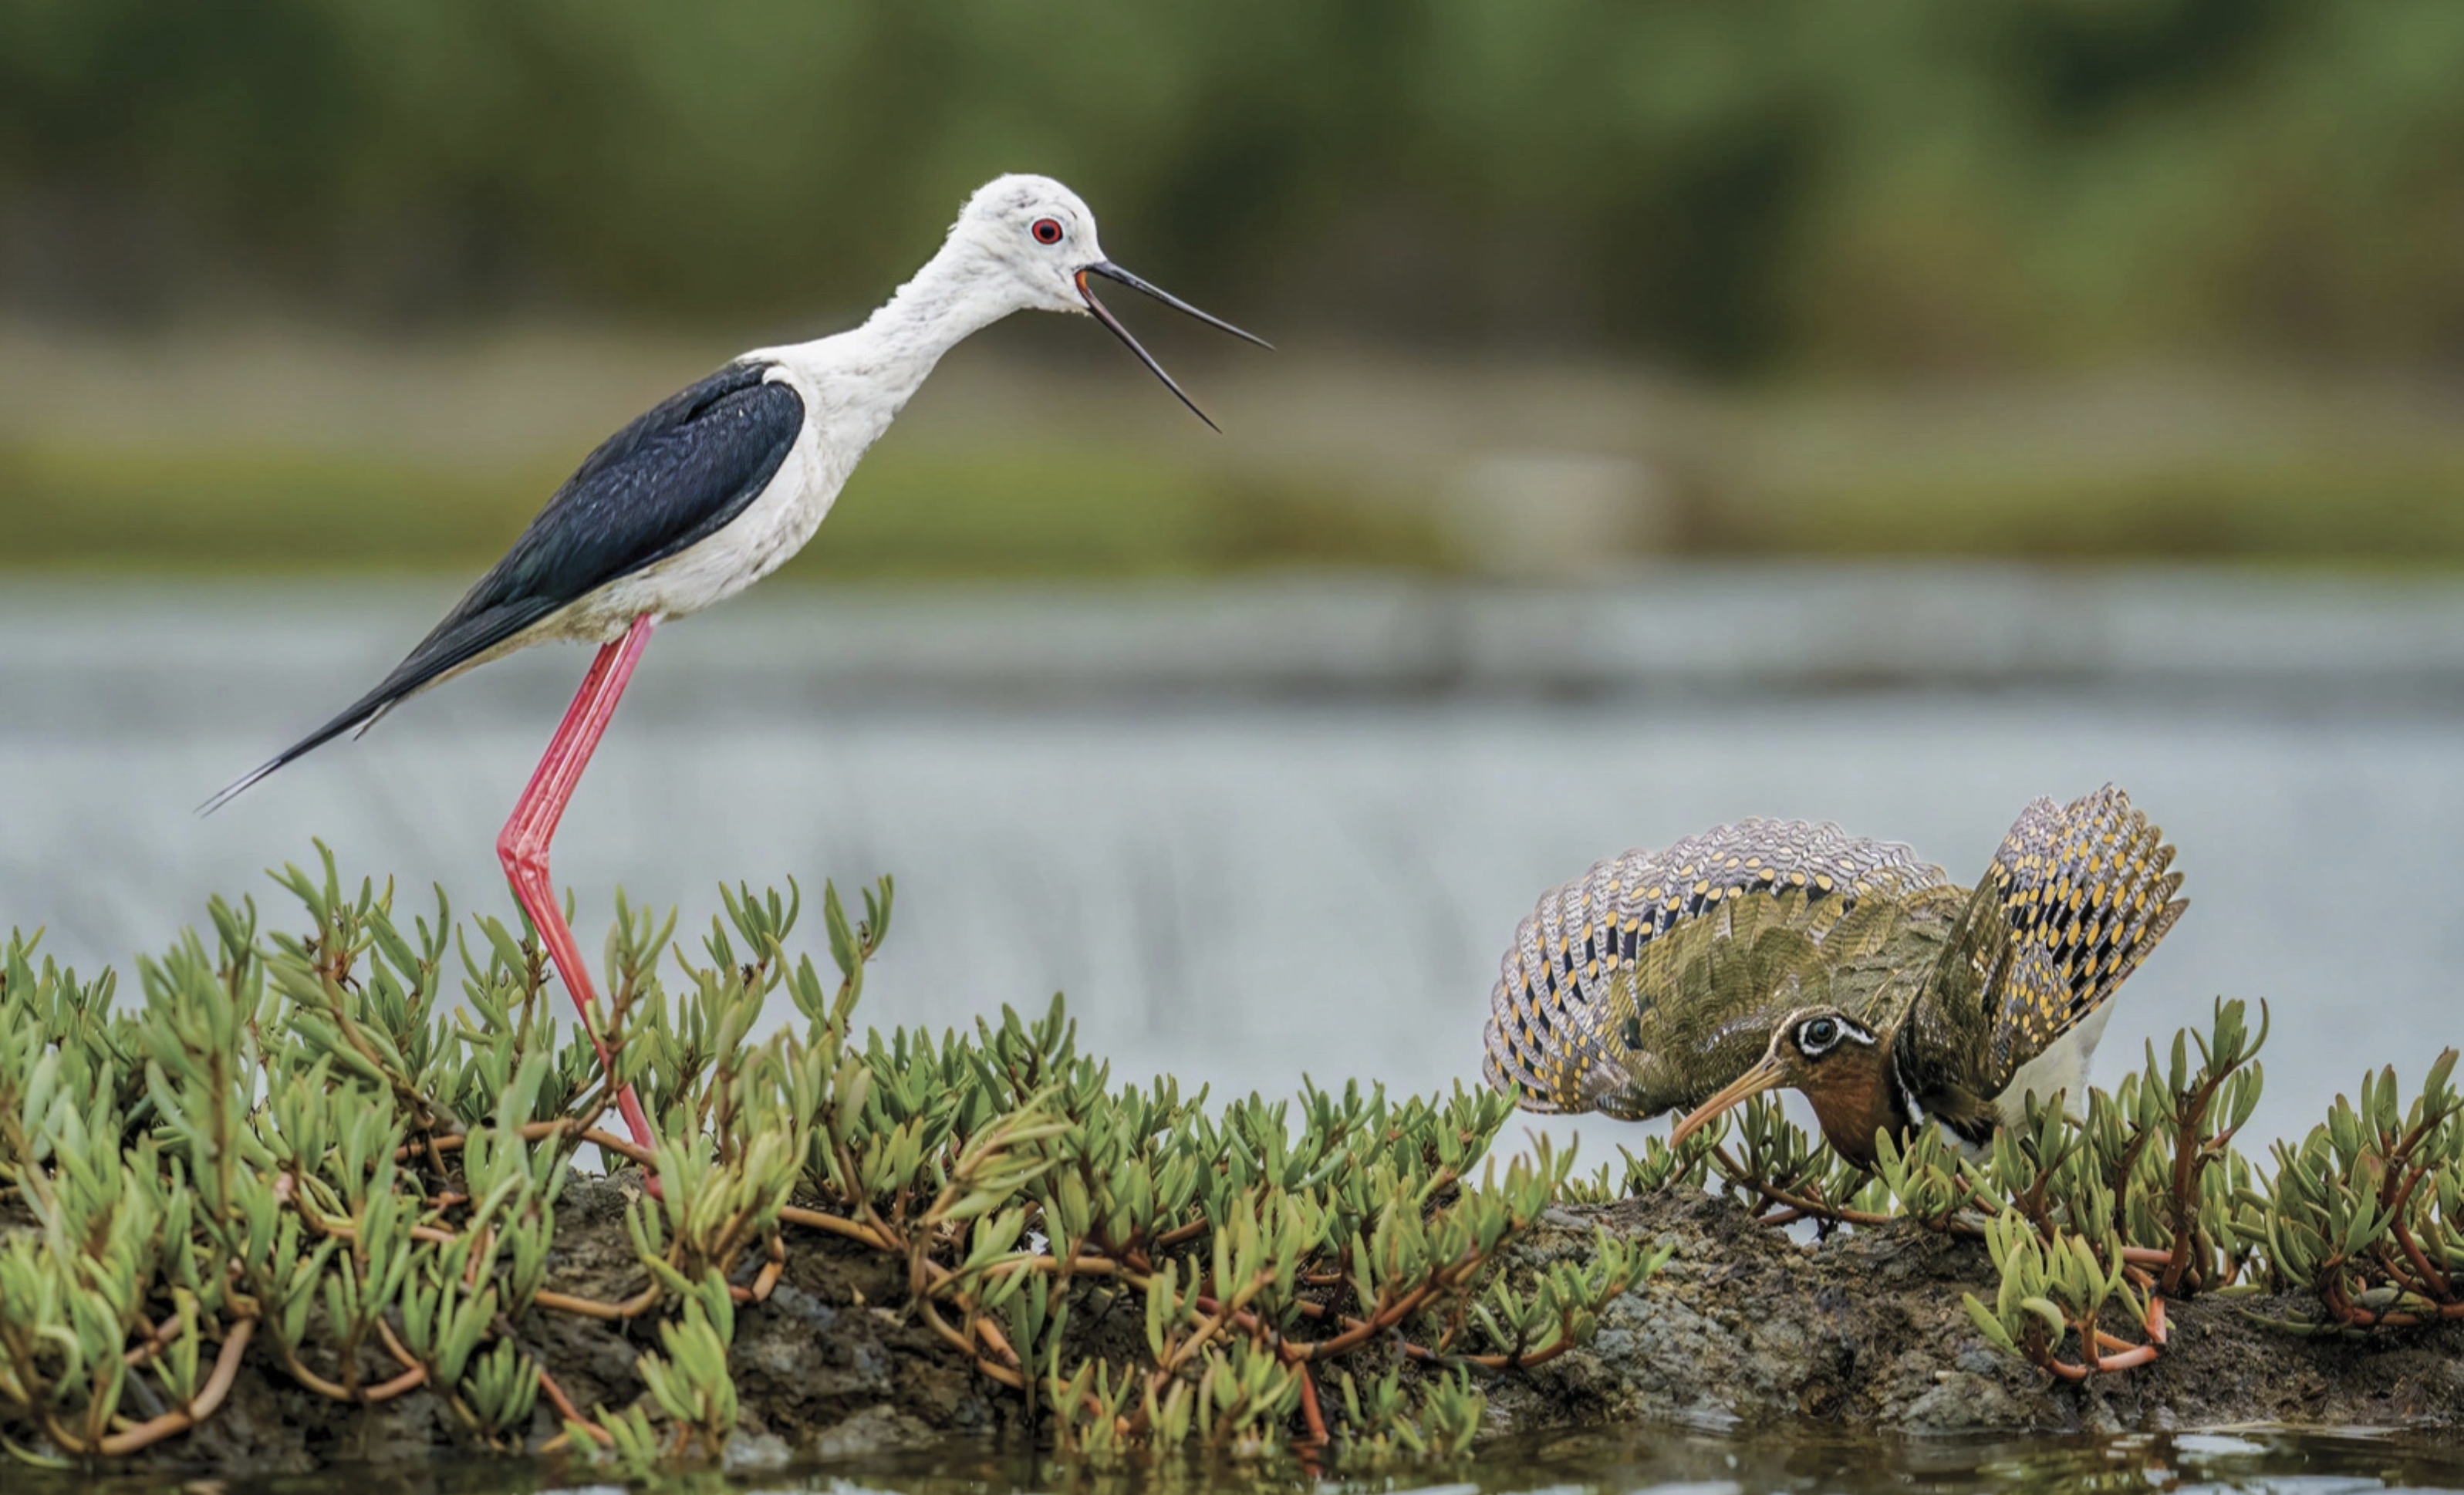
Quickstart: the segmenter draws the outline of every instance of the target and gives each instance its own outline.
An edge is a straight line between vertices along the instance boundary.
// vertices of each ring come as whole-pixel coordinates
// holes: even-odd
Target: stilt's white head
[[[1059,181],[1039,175],[1010,174],[994,179],[970,196],[949,232],[953,241],[962,243],[981,269],[1005,271],[1021,309],[1085,314],[1087,307],[1075,282],[1079,271],[1104,260],[1094,216],[1083,200]]]
[[[1110,279],[1136,290],[1221,330],[1265,347],[1257,338],[1177,298],[1109,261],[1100,247],[1094,216],[1082,199],[1060,182],[1035,174],[1009,174],[995,179],[971,195],[953,226],[944,253],[959,251],[972,273],[985,281],[983,294],[1005,297],[1010,308],[1093,315],[1203,421],[1207,418],[1099,299],[1088,282],[1091,275]]]

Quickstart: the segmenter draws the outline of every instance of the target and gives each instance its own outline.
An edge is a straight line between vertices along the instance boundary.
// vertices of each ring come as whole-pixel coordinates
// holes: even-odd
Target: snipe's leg
[[[653,615],[637,616],[622,638],[601,648],[538,767],[497,839],[496,851],[516,896],[533,923],[578,1010],[604,1065],[612,1076],[613,1056],[603,1037],[589,1025],[593,991],[588,971],[562,913],[550,873],[550,846],[559,821],[610,719],[657,622]],[[655,1148],[652,1129],[633,1089],[628,1084],[618,1093],[618,1106],[636,1145]]]

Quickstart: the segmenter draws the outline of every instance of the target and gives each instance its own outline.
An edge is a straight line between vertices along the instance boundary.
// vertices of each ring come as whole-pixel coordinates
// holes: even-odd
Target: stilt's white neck
[[[1016,310],[1020,302],[1005,291],[1007,279],[978,247],[955,236],[860,326],[817,341],[768,350],[763,355],[799,367],[829,389],[833,416],[852,417],[856,429],[845,432],[861,446],[878,435],[903,407],[946,351],[967,337]]]
[[[955,236],[858,329],[888,357],[923,358],[927,366],[958,341],[1018,309],[1016,296],[1001,293],[1008,278],[991,256],[964,238]]]

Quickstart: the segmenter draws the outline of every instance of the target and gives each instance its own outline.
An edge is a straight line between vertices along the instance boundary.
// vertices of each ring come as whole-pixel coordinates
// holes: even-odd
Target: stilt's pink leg
[[[560,818],[608,723],[657,622],[651,614],[637,617],[621,639],[601,648],[545,754],[497,839],[496,851],[518,902],[528,914],[580,1013],[602,1061],[612,1074],[613,1056],[603,1037],[588,1025],[593,990],[587,970],[562,912],[550,875],[549,849]],[[630,1085],[620,1091],[618,1106],[635,1143],[648,1149],[657,1146],[650,1125]]]

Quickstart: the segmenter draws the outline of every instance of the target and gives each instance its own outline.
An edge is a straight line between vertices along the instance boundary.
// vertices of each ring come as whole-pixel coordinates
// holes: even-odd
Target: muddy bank
[[[2155,1430],[2268,1421],[2304,1426],[2464,1423],[2464,1325],[2392,1331],[2370,1337],[2305,1337],[2254,1323],[2251,1316],[2294,1317],[2305,1311],[2301,1300],[2233,1297],[2170,1304],[2170,1345],[2154,1365],[2071,1384],[1987,1346],[1961,1307],[1963,1291],[1991,1302],[1997,1278],[1982,1242],[1947,1239],[1903,1221],[1806,1246],[1749,1220],[1740,1205],[1706,1196],[1659,1196],[1603,1207],[1554,1210],[1516,1250],[1529,1261],[1586,1249],[1595,1223],[1679,1248],[1662,1271],[1609,1307],[1592,1342],[1548,1365],[1490,1381],[1490,1419],[1499,1432],[1669,1420],[1753,1424],[1800,1418],[1912,1434]]]
[[[1985,1346],[1960,1305],[1962,1290],[1990,1295],[1993,1272],[1983,1246],[1900,1224],[1805,1245],[1751,1221],[1735,1203],[1703,1195],[1555,1209],[1507,1255],[1525,1266],[1589,1250],[1594,1225],[1677,1248],[1662,1271],[1610,1305],[1592,1342],[1536,1369],[1486,1375],[1489,1436],[1655,1422],[1753,1425],[1802,1419],[1908,1433],[2121,1431],[2265,1421],[2320,1425],[2464,1424],[2464,1329],[2453,1326],[2358,1339],[2303,1338],[2255,1325],[2240,1310],[2282,1314],[2297,1306],[2249,1299],[2175,1305],[2169,1352],[2153,1366],[2069,1385]],[[729,1363],[743,1409],[729,1462],[748,1466],[922,1447],[955,1435],[1031,1436],[1019,1393],[989,1381],[905,1312],[904,1264],[858,1245],[803,1231],[768,1301],[742,1308]],[[349,1407],[297,1387],[270,1350],[253,1346],[226,1405],[192,1433],[146,1450],[133,1466],[241,1474],[302,1472],[338,1462],[394,1462],[470,1451],[473,1442],[453,1413],[425,1389],[372,1407]],[[656,1345],[654,1328],[533,1309],[515,1332],[580,1408],[623,1408],[644,1394],[635,1358]],[[561,1201],[548,1286],[561,1292],[618,1301],[648,1282],[624,1229],[622,1179],[575,1181]],[[1128,1352],[1139,1305],[1088,1283],[1082,1322]],[[534,1446],[558,1431],[544,1397],[532,1428]]]
[[[728,1362],[743,1406],[729,1462],[758,1465],[801,1458],[847,1457],[925,1445],[943,1435],[1000,1433],[1017,1423],[1018,1396],[973,1374],[966,1360],[899,1310],[905,1296],[905,1263],[817,1233],[804,1232],[767,1300],[741,1308]],[[468,1453],[479,1446],[452,1411],[425,1387],[374,1406],[354,1407],[304,1390],[286,1374],[275,1351],[254,1345],[225,1405],[191,1433],[145,1450],[128,1467],[200,1467],[233,1476],[305,1472],[338,1462],[382,1463]],[[658,1345],[654,1316],[622,1324],[534,1308],[515,1328],[515,1336],[583,1412],[623,1409],[646,1394],[636,1359]],[[560,1199],[546,1286],[576,1296],[616,1302],[640,1290],[649,1281],[626,1231],[625,1200],[638,1194],[638,1175],[575,1180]],[[542,1396],[531,1429],[532,1447],[558,1434],[558,1418]],[[385,1361],[369,1352],[362,1369],[370,1385],[392,1373]]]

